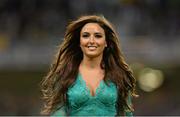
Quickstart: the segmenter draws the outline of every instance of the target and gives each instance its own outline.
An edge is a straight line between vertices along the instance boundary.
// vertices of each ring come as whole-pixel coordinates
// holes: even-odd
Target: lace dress
[[[116,107],[117,94],[117,90],[116,85],[112,82],[108,81],[109,85],[107,85],[102,79],[101,81],[95,92],[95,94],[93,97],[90,92],[90,91],[82,77],[81,74],[78,74],[77,78],[74,84],[75,85],[70,86],[67,93],[68,99],[68,105],[62,107],[53,113],[52,116],[94,116],[115,116],[117,112]],[[130,116],[133,114],[130,112],[126,112],[127,117],[128,116]]]

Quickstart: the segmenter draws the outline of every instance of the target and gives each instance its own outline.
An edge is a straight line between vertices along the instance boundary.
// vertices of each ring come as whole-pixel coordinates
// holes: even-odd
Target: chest
[[[88,72],[85,74],[80,74],[80,77],[79,75],[81,82],[83,82],[84,85],[85,83],[85,87],[89,90],[91,95],[94,96],[98,87],[99,87],[103,79],[104,75],[99,73],[100,74],[92,73],[88,73]]]
[[[83,80],[81,75],[78,75],[78,76],[74,84],[69,88],[67,93],[68,95],[68,101],[71,107],[79,108],[83,105],[89,105],[93,102],[101,103],[99,104],[106,106],[104,107],[111,105],[115,105],[117,100],[117,89],[115,84],[111,82],[107,83],[110,85],[107,85],[102,79],[101,82],[100,81],[99,85],[95,91],[95,94],[93,95],[91,95],[90,89],[87,87],[85,81]]]

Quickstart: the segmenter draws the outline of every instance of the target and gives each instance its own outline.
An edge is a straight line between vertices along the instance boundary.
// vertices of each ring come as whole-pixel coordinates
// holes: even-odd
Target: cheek
[[[104,40],[102,41],[101,42],[100,40],[99,45],[106,47],[107,45],[106,41]]]
[[[80,46],[84,45],[84,43],[80,37]]]
[[[82,39],[80,39],[80,45],[81,49],[85,47],[86,45],[86,41]]]

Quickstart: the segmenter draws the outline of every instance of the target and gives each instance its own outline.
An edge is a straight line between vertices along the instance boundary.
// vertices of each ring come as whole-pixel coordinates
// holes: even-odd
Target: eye
[[[82,33],[82,37],[85,38],[89,37],[89,34],[88,33],[84,33],[83,35]]]
[[[96,34],[95,37],[98,38],[102,38],[102,35],[98,34]]]
[[[88,35],[87,34],[83,34],[82,37],[88,37]]]

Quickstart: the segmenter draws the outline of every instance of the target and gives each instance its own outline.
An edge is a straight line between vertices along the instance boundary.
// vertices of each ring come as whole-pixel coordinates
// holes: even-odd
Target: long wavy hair
[[[120,44],[118,35],[110,22],[102,16],[94,15],[89,15],[87,16],[80,16],[77,20],[73,21],[68,25],[65,33],[63,42],[59,46],[58,51],[55,57],[48,73],[43,79],[41,83],[41,90],[43,95],[42,96],[44,100],[44,106],[41,113],[44,115],[49,115],[55,111],[62,106],[68,103],[66,94],[69,87],[73,84],[76,79],[78,73],[78,69],[81,62],[83,58],[83,54],[80,47],[80,32],[83,26],[88,23],[96,23],[100,25],[104,29],[107,45],[103,53],[103,57],[101,63],[101,68],[105,70],[105,74],[104,78],[105,82],[109,80],[113,81],[116,85],[118,90],[117,110],[117,115],[123,115],[126,110],[134,111],[132,107],[128,102],[128,95],[135,96],[135,83],[136,81],[128,65],[125,61],[122,53],[120,48]]]

